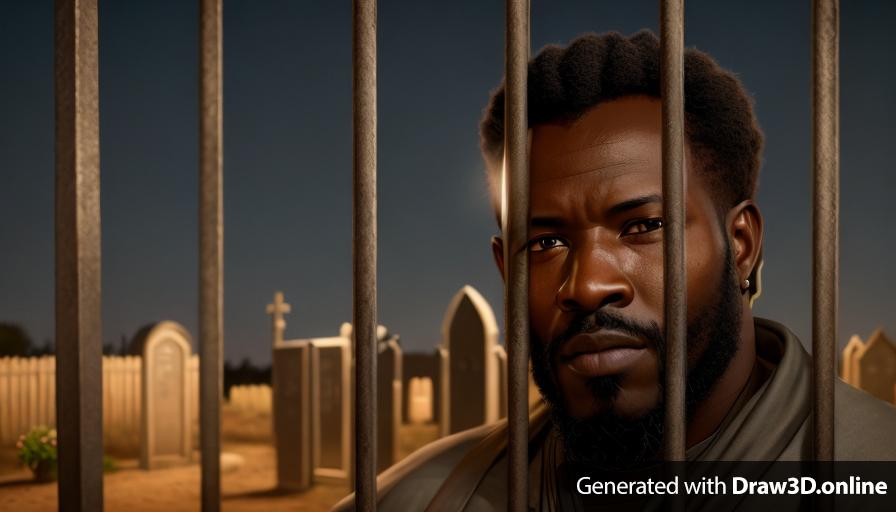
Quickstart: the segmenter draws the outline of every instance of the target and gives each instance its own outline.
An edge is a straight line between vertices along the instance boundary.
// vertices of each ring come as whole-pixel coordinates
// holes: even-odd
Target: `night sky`
[[[335,335],[351,314],[351,2],[224,0],[224,60],[225,358],[270,360],[270,321],[264,310],[276,289],[293,305],[285,336],[291,338]],[[429,350],[440,341],[441,318],[453,294],[466,283],[478,288],[501,316],[502,285],[492,260],[488,239],[497,232],[485,185],[476,132],[481,111],[503,72],[503,5],[502,1],[390,1],[379,2],[379,321],[400,334],[406,350]],[[150,321],[177,320],[197,335],[198,229],[197,2],[100,0],[100,66],[103,304],[104,342],[116,343]],[[808,344],[811,330],[810,138],[810,1],[727,2],[688,0],[686,4],[686,44],[708,52],[739,75],[754,98],[767,140],[758,201],[766,220],[764,292],[756,307],[757,313],[786,323]],[[896,117],[896,2],[841,1],[842,180],[840,342],[855,332],[866,338],[878,325],[896,336],[896,266],[896,233],[889,221],[896,218],[893,121]],[[0,321],[21,323],[38,344],[53,337],[53,63],[52,2],[0,1]],[[532,2],[532,51],[550,43],[563,43],[584,32],[657,30],[657,1],[540,1]]]

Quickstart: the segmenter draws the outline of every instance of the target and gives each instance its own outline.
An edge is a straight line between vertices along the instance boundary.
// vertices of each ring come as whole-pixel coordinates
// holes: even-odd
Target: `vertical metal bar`
[[[527,73],[530,45],[529,17],[530,5],[529,0],[506,0],[505,111],[505,140],[504,199],[506,215],[504,219],[505,305],[506,346],[508,354],[508,511],[528,511],[528,397],[529,325],[529,273],[527,241],[529,218],[529,171],[527,97]]]
[[[814,0],[813,5],[813,169],[813,352],[814,370],[813,374],[814,446],[816,461],[832,461],[834,456],[834,380],[838,306],[839,208],[839,0]]]
[[[684,223],[685,219],[684,160],[683,20],[683,0],[661,0],[661,16],[662,146],[663,178],[664,249],[665,335],[667,343],[665,389],[665,459],[671,461],[684,461],[686,449],[685,389],[686,381],[686,288]]]
[[[101,271],[101,241],[99,154],[98,66],[98,21],[96,0],[56,0],[54,9],[55,35],[55,140],[56,166],[55,189],[55,268],[56,380],[58,440],[58,508],[63,511],[101,511],[103,507],[103,485]]]
[[[222,67],[222,0],[200,0],[200,163],[199,232],[200,242],[199,281],[200,399],[201,501],[201,511],[206,512],[217,512],[220,508],[220,414],[223,386],[223,196]]]
[[[353,320],[355,340],[355,392],[357,407],[355,415],[355,477],[356,509],[362,511],[376,510],[376,418],[377,308],[376,277],[377,259],[376,183],[377,143],[376,80],[376,0],[353,0]]]

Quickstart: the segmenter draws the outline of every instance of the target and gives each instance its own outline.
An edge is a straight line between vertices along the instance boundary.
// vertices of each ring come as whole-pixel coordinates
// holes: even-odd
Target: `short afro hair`
[[[530,127],[541,124],[574,121],[597,104],[625,96],[640,95],[660,97],[660,41],[651,31],[642,30],[629,37],[613,32],[599,35],[591,33],[578,37],[565,47],[549,44],[528,64],[528,122]],[[695,49],[685,49],[684,57],[685,124],[687,143],[701,173],[718,192],[723,204],[717,204],[721,212],[754,195],[760,166],[763,137],[754,114],[751,100],[740,81],[731,73],[723,69],[708,55]],[[488,168],[491,186],[495,187],[503,158],[505,93],[503,83],[492,94],[480,125],[481,149]]]

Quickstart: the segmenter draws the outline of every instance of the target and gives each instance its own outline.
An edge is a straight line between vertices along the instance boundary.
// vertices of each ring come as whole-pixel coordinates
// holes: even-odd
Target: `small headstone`
[[[412,424],[425,424],[433,421],[433,382],[431,378],[427,377],[413,377],[409,380],[408,405],[408,422]]]
[[[499,381],[498,358],[494,355],[498,337],[498,329],[493,310],[482,296],[471,286],[464,286],[454,297],[446,313],[442,330],[444,347],[448,350],[448,372],[443,378],[451,398],[446,417],[442,419],[450,434],[499,420]]]
[[[402,351],[396,336],[379,343],[377,367],[377,472],[381,471],[396,463],[399,458],[399,429],[401,424],[402,402]]]
[[[228,473],[237,471],[245,464],[245,458],[241,455],[234,453],[222,452],[220,456],[220,467],[221,473]]]
[[[189,335],[184,327],[174,322],[162,322],[141,330],[141,339],[135,340],[141,348],[142,358],[142,408],[140,465],[144,470],[189,463],[192,451],[190,429],[191,412],[188,397],[188,365],[191,351]]]
[[[441,407],[440,395],[441,391],[440,384],[440,373],[441,359],[438,350],[427,353],[404,353],[402,359],[402,371],[404,396],[403,405],[403,421],[411,424],[411,405],[412,396],[409,392],[412,378],[422,378],[430,381],[432,389],[431,405],[432,409],[430,419],[425,421],[439,422]]]
[[[853,335],[842,351],[841,368],[841,379],[847,383],[855,386],[853,373],[857,354],[865,345],[864,343],[858,335]]]
[[[308,341],[297,340],[282,342],[274,348],[272,360],[272,407],[275,449],[277,468],[277,488],[296,492],[310,487],[313,475],[312,454],[311,386],[310,345]]]
[[[315,481],[342,483],[350,483],[353,477],[352,431],[353,423],[353,409],[352,360],[351,339],[341,337],[309,339],[311,349],[311,401],[312,409],[313,477]]]

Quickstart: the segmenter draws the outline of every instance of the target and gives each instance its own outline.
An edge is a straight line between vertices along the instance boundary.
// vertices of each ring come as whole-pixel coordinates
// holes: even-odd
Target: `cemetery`
[[[271,333],[258,333],[261,338],[271,337],[271,384],[232,385],[222,410],[222,496],[224,507],[234,510],[277,510],[281,509],[326,510],[352,489],[354,432],[352,325],[344,322],[328,337],[288,339],[285,335],[290,306],[279,291],[265,310],[271,318]],[[192,334],[175,321],[163,321],[141,328],[128,345],[129,356],[103,356],[104,449],[112,470],[104,476],[107,508],[136,510],[197,510],[199,505],[199,356],[192,353]],[[400,336],[384,326],[378,327],[377,430],[378,471],[382,471],[420,447],[440,437],[483,424],[495,422],[506,415],[506,359],[493,309],[474,287],[464,285],[448,303],[441,328],[442,340],[427,353],[403,353]],[[16,456],[20,436],[36,426],[55,427],[55,356],[0,358],[0,500],[19,510],[54,509],[56,501],[56,484],[35,482],[36,473],[22,466]],[[530,383],[530,405],[540,400],[534,384]],[[139,497],[126,489],[139,489]]]
[[[265,310],[271,319],[270,343],[272,360],[271,382],[232,386],[222,410],[223,451],[221,456],[223,503],[230,510],[287,510],[301,504],[303,510],[326,510],[352,489],[354,432],[352,324],[344,323],[328,337],[290,339],[286,336],[287,316],[292,310],[283,293],[277,292]],[[127,507],[132,510],[197,510],[199,505],[199,407],[198,403],[199,359],[192,351],[191,334],[177,322],[165,321],[145,326],[130,340],[129,355],[103,357],[104,448],[115,470],[105,475],[107,508]],[[464,285],[448,303],[441,328],[442,341],[429,352],[403,352],[400,337],[385,326],[378,326],[377,429],[378,471],[382,471],[420,447],[440,437],[506,417],[507,360],[492,307],[473,287]],[[54,509],[57,492],[54,483],[37,483],[42,476],[21,466],[15,454],[22,435],[37,426],[55,427],[55,372],[53,356],[0,358],[0,500],[19,510]],[[885,401],[896,403],[896,347],[880,329],[864,340],[853,335],[841,353],[841,379]],[[541,398],[530,381],[530,406]],[[141,489],[139,498],[128,489]]]

